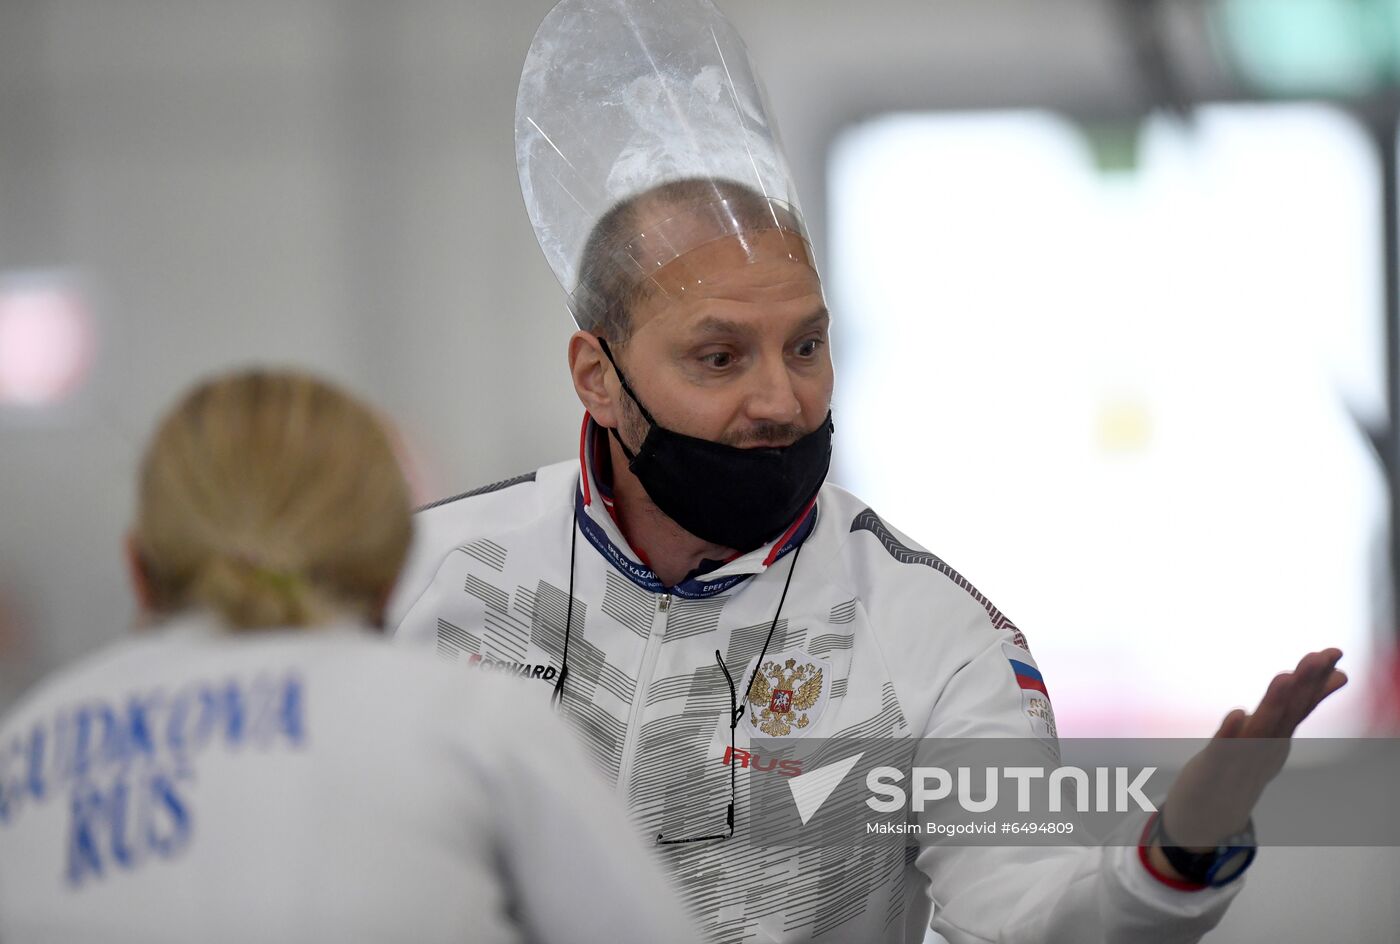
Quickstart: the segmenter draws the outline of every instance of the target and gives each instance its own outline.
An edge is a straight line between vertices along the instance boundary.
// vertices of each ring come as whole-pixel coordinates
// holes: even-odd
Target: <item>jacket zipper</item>
[[[624,742],[618,781],[618,792],[625,799],[629,798],[632,774],[639,733],[645,712],[644,707],[645,694],[648,689],[668,623],[672,599],[670,593],[664,593],[658,598],[656,615],[645,645],[642,662],[633,699]]]

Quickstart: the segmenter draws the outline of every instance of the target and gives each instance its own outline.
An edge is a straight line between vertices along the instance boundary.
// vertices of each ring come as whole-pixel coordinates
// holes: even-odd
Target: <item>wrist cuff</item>
[[[1138,845],[1139,858],[1146,871],[1155,879],[1165,885],[1178,891],[1195,892],[1207,889],[1209,885],[1189,882],[1182,879],[1170,877],[1159,871],[1152,863],[1149,852],[1150,846],[1150,838],[1157,819],[1160,815],[1159,811],[1153,813],[1146,823]]]

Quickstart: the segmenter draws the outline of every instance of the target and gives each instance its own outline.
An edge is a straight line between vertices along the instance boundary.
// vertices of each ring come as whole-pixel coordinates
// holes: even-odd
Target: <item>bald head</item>
[[[803,225],[792,210],[735,181],[693,178],[668,182],[619,202],[600,219],[588,237],[580,262],[580,280],[574,295],[574,313],[580,327],[620,344],[627,340],[632,330],[631,312],[636,304],[661,290],[654,278],[658,270],[692,250],[726,236],[736,237],[767,230],[782,230],[795,235],[806,253]]]

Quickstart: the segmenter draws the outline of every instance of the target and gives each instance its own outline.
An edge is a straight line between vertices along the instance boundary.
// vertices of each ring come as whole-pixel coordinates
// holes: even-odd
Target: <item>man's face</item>
[[[678,433],[739,447],[786,446],[820,426],[828,411],[834,380],[828,342],[828,317],[816,272],[804,261],[806,249],[792,234],[771,230],[718,240],[688,253],[658,271],[652,291],[631,308],[632,336],[616,355],[631,386],[658,424]],[[616,392],[622,403],[622,435],[634,451],[648,432],[646,420],[619,386]]]

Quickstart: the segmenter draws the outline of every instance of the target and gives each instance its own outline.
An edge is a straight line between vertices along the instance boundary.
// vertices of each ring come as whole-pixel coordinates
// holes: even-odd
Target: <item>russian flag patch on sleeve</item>
[[[1035,736],[1044,739],[1056,740],[1058,736],[1053,710],[1042,673],[1029,661],[1027,652],[1005,642],[1002,649],[1009,662],[1016,683],[1021,690],[1023,708]]]
[[[1012,658],[1010,662],[1015,674],[1018,685],[1024,690],[1037,691],[1049,697],[1042,675],[1037,668],[1025,662]]]

